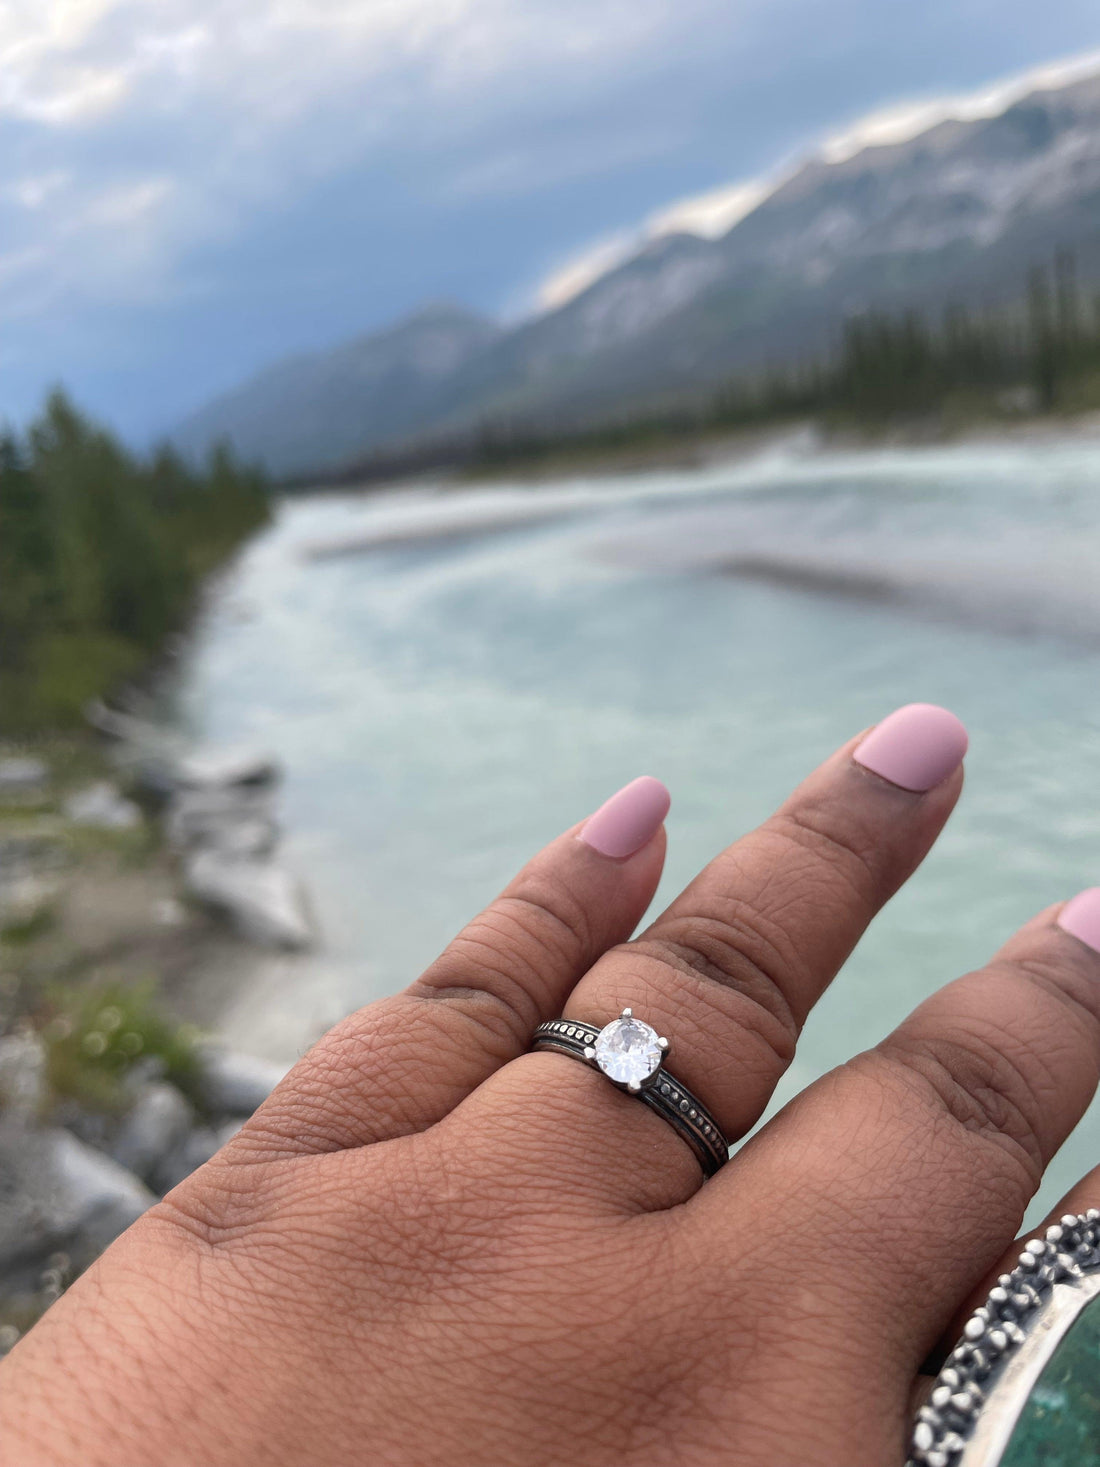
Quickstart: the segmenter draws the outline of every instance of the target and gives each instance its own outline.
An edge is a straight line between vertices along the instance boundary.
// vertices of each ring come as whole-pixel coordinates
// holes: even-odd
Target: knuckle
[[[322,1037],[305,1055],[229,1144],[229,1154],[235,1162],[259,1162],[294,1151],[329,1152],[419,1128],[421,1110],[418,1096],[433,1086],[445,1091],[457,1044],[442,1011],[413,1015],[399,1002],[382,1001],[346,1018]]]
[[[579,969],[592,949],[594,940],[588,911],[564,881],[550,876],[542,876],[501,897],[471,922],[409,990],[414,997],[442,1001],[459,1000],[496,1038],[514,1042],[517,1034],[525,1033],[538,1021],[549,974]]]
[[[285,1170],[276,1162],[253,1162],[245,1166],[220,1152],[173,1189],[141,1219],[141,1224],[162,1229],[170,1235],[184,1236],[210,1253],[228,1251],[247,1237],[269,1217],[281,1194],[280,1178],[285,1177]]]
[[[673,916],[662,921],[659,936],[638,939],[632,946],[679,974],[699,978],[730,997],[738,1023],[766,1044],[784,1069],[792,1061],[801,1024],[786,993],[792,988],[791,973],[800,963],[781,931],[760,919],[750,906],[741,905],[728,916]]]
[[[1011,1034],[987,1020],[981,1024],[959,1022],[943,1033],[910,1038],[900,1031],[882,1044],[878,1052],[921,1085],[925,1101],[966,1133],[996,1144],[1020,1166],[1030,1191],[1040,1182],[1046,1159],[1042,1138],[1042,1117],[1055,1086],[1054,1079],[1018,1032]]]
[[[814,865],[828,870],[833,878],[842,882],[861,905],[876,905],[885,883],[884,863],[886,856],[881,827],[862,823],[849,816],[838,822],[835,812],[817,803],[803,803],[786,806],[774,815],[768,823],[769,830],[789,846],[793,846],[803,862],[808,856]]]
[[[1034,948],[1016,952],[1011,961],[995,960],[986,971],[1007,981],[1024,981],[1037,997],[1054,1001],[1056,1021],[1065,1024],[1067,1019],[1075,1031],[1100,1034],[1100,984],[1096,983],[1095,956],[1086,951],[1067,953],[1060,947],[1053,951],[1046,939],[1050,933],[1044,933]]]

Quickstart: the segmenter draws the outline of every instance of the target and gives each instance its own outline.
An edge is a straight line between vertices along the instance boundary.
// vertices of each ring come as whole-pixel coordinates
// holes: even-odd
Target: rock
[[[182,790],[172,799],[165,821],[167,841],[174,849],[185,850],[200,846],[211,847],[230,855],[241,856],[266,855],[275,848],[279,834],[278,826],[271,812],[268,793],[247,787]]]
[[[17,794],[36,793],[45,789],[49,780],[49,768],[43,760],[34,757],[12,756],[0,759],[0,794]]]
[[[262,945],[290,949],[303,949],[312,941],[312,930],[300,881],[283,867],[264,861],[236,858],[212,849],[203,849],[193,854],[184,863],[185,880],[189,891],[201,901],[225,913],[242,935]]]
[[[101,700],[97,699],[85,704],[83,711],[85,720],[99,732],[123,742],[142,747],[160,745],[172,737],[155,724],[129,713],[110,708]]]
[[[189,1132],[177,1147],[161,1158],[152,1176],[153,1182],[162,1195],[168,1192],[210,1159],[240,1128],[242,1121],[235,1119],[216,1127],[202,1127]]]
[[[109,830],[121,830],[134,829],[141,824],[142,817],[139,808],[131,801],[122,796],[116,788],[107,781],[101,781],[73,794],[64,803],[64,814],[75,824]]]
[[[10,1033],[0,1038],[0,1109],[6,1120],[31,1124],[41,1112],[46,1096],[46,1053],[41,1041],[32,1031]]]
[[[154,1199],[153,1194],[131,1173],[107,1156],[83,1144],[65,1130],[53,1132],[52,1161],[60,1191],[74,1221],[70,1232],[78,1232],[83,1241],[99,1251],[105,1247],[149,1207]]]
[[[147,799],[155,799],[161,810],[169,846],[183,856],[183,877],[188,893],[226,915],[243,937],[265,946],[295,950],[310,946],[314,932],[300,880],[270,859],[281,834],[272,809],[272,788],[280,776],[279,764],[271,755],[232,747],[183,750],[174,733],[95,703],[85,711],[91,723],[120,741],[115,763],[125,768]]]
[[[199,1096],[204,1106],[212,1113],[237,1116],[250,1116],[267,1097],[287,1072],[287,1067],[246,1054],[207,1045],[201,1051],[200,1064]]]
[[[154,1195],[141,1181],[109,1157],[88,1146],[63,1129],[24,1126],[6,1119],[0,1125],[0,1271],[23,1259],[33,1258],[63,1245],[84,1263],[96,1255],[155,1201]]]
[[[161,1158],[178,1146],[190,1132],[194,1123],[194,1113],[189,1103],[176,1087],[164,1082],[147,1084],[140,1092],[116,1134],[110,1148],[112,1157],[129,1171],[144,1179],[152,1177]]]
[[[187,915],[186,910],[181,902],[173,897],[161,898],[154,903],[153,913],[156,921],[160,926],[172,928],[181,926],[185,923]]]
[[[137,752],[127,749],[125,758],[119,757],[118,762],[124,766],[128,785],[141,795],[145,801],[159,807],[168,802],[178,791],[179,787],[174,777],[174,761],[145,752]]]
[[[234,746],[188,748],[176,730],[128,713],[117,711],[96,700],[84,709],[86,720],[101,732],[119,742],[115,761],[128,769],[138,784],[150,794],[165,796],[178,789],[205,789],[254,788],[270,786],[279,779],[281,772],[278,760],[271,754]]]
[[[0,885],[0,925],[10,933],[16,931],[27,933],[47,924],[52,920],[53,910],[60,892],[60,882],[51,876],[25,871]]]
[[[280,768],[277,760],[272,756],[245,749],[225,748],[198,749],[178,760],[175,772],[178,782],[186,787],[204,789],[240,786],[267,786],[277,781],[280,775]]]

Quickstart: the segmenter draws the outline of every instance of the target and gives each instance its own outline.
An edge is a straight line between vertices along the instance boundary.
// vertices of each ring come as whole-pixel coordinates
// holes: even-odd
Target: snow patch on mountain
[[[739,181],[680,199],[650,215],[640,226],[622,230],[582,249],[543,280],[532,293],[538,312],[559,309],[619,268],[654,241],[671,234],[688,233],[710,240],[725,234],[802,170],[790,159],[767,177]],[[830,135],[810,151],[810,164],[841,165],[871,151],[906,144],[947,124],[995,119],[1031,93],[1063,90],[1100,73],[1100,50],[1028,70],[966,94],[925,98],[893,105],[866,115],[840,131]],[[1017,190],[1003,169],[999,175],[977,180],[958,169],[953,183],[960,192],[1000,191],[1005,196],[1026,190],[1029,181],[1020,180]],[[897,248],[931,248],[959,236],[943,220],[924,236],[925,242],[898,243]],[[988,218],[973,224],[973,239],[995,238],[998,226]],[[849,234],[839,217],[820,227],[837,244]],[[1086,138],[1064,144],[1088,152]]]

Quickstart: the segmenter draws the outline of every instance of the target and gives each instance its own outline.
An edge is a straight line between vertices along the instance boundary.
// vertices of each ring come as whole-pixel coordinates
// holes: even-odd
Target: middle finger
[[[925,857],[960,794],[966,733],[955,715],[928,704],[901,708],[862,739],[852,740],[815,772],[767,822],[713,860],[644,934],[603,956],[573,990],[564,1017],[602,1026],[627,1008],[670,1040],[668,1069],[707,1105],[731,1142],[755,1125],[790,1060],[803,1022],[874,916]],[[694,1155],[665,1120],[616,1089],[603,1077],[562,1054],[540,1053],[523,1057],[492,1078],[455,1115],[465,1124],[481,1113],[495,1132],[503,1121],[524,1131],[524,1154],[545,1171],[548,1150],[600,1161],[581,1170],[600,1191],[645,1207],[668,1205],[690,1194],[702,1175]],[[533,1091],[554,1104],[533,1104]]]

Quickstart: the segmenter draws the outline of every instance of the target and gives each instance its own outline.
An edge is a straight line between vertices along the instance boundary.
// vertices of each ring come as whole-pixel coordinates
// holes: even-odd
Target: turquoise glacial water
[[[673,793],[665,900],[723,845],[761,820],[807,770],[852,734],[908,700],[942,701],[963,716],[973,734],[966,793],[946,833],[920,873],[877,921],[811,1020],[778,1100],[878,1038],[934,987],[984,960],[1015,927],[1043,905],[1100,881],[1100,446],[1078,442],[819,455],[795,441],[740,465],[555,483],[321,498],[289,503],[214,598],[185,663],[182,714],[203,738],[268,747],[285,762],[286,856],[308,879],[324,940],[317,954],[274,960],[226,1000],[219,1022],[235,1042],[289,1057],[344,1011],[405,984],[535,848],[643,771],[665,779]],[[1094,1109],[1051,1170],[1045,1201],[1100,1159],[1100,1110]]]

